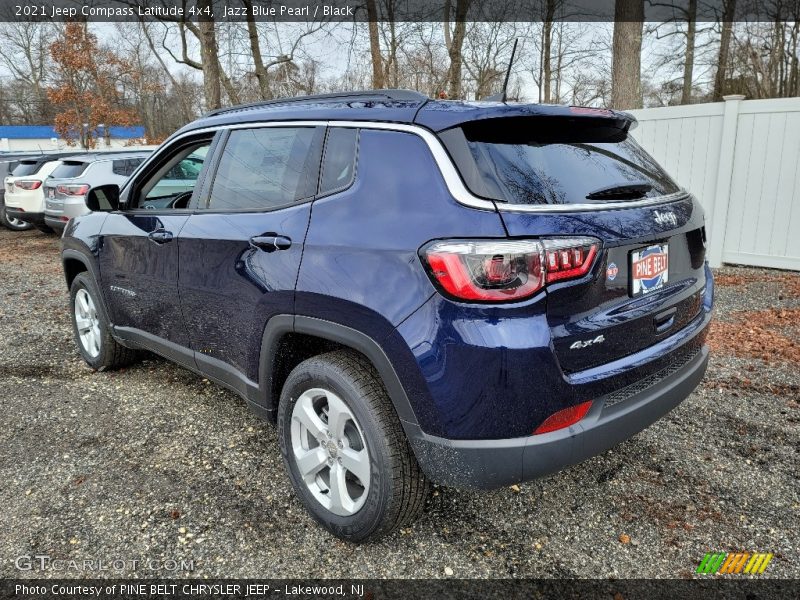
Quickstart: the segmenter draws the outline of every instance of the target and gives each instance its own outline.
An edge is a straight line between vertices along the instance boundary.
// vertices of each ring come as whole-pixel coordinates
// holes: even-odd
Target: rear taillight
[[[37,180],[19,180],[13,183],[17,188],[28,191],[37,189],[41,187],[43,181]]]
[[[580,277],[586,274],[591,267],[599,248],[599,243],[592,238],[574,238],[561,240],[544,240],[546,255],[546,267],[547,271],[546,282],[551,282]]]
[[[58,193],[65,195],[76,196],[82,196],[88,193],[90,186],[87,184],[72,184],[68,185],[58,185],[57,188]]]
[[[585,417],[592,405],[592,401],[588,401],[577,405],[558,411],[547,418],[532,434],[536,435],[551,432],[568,427],[576,423]]]
[[[599,241],[593,238],[565,238],[538,240],[485,240],[441,241],[430,244],[422,249],[422,258],[434,283],[447,295],[458,300],[482,302],[502,302],[519,301],[530,297],[542,289],[546,283],[584,276],[590,270],[599,249]]]

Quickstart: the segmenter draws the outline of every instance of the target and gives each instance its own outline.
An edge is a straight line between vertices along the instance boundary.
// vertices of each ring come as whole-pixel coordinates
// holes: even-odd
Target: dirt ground
[[[155,356],[120,372],[94,373],[81,361],[73,342],[56,238],[36,232],[14,233],[3,229],[0,234],[0,501],[3,533],[0,537],[0,577],[88,577],[80,569],[19,571],[17,558],[39,553],[68,561],[121,560],[122,568],[93,573],[101,576],[346,577],[475,577],[688,578],[706,552],[770,552],[776,555],[763,577],[800,577],[800,350],[800,274],[730,266],[718,272],[716,320],[711,334],[712,360],[704,383],[680,407],[653,426],[609,452],[545,480],[485,493],[436,488],[419,523],[377,544],[356,546],[340,542],[315,525],[295,498],[280,459],[274,428],[249,412],[241,398]]]

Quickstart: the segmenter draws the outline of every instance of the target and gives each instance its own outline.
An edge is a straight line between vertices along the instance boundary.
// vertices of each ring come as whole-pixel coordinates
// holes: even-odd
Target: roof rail
[[[273,105],[296,103],[310,103],[315,101],[336,100],[345,100],[349,99],[356,100],[367,98],[383,98],[397,101],[424,102],[430,99],[420,92],[402,89],[380,89],[376,90],[369,90],[289,97],[221,108],[204,113],[203,118],[236,111]]]

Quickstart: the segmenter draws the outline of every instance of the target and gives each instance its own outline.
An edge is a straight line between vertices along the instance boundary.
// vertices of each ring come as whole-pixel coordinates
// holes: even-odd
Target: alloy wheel
[[[93,358],[97,357],[100,353],[101,337],[100,328],[100,324],[96,308],[91,296],[86,289],[79,289],[75,295],[74,308],[76,326],[81,345],[86,352]]]
[[[303,393],[297,400],[292,410],[291,431],[292,452],[300,475],[313,497],[329,511],[339,516],[350,516],[358,512],[366,502],[370,481],[370,459],[362,430],[351,410],[339,396],[325,389],[313,388]]]

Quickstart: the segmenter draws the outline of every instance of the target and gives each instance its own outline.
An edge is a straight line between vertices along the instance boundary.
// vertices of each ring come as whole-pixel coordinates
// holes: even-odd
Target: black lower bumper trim
[[[10,217],[35,225],[45,225],[45,214],[43,213],[28,212],[15,208],[6,206],[6,214]]]
[[[596,399],[589,413],[578,423],[568,428],[545,434],[502,440],[451,440],[430,436],[420,431],[411,436],[412,447],[423,470],[433,482],[449,486],[491,489],[548,475],[585,460],[613,447],[649,426],[680,404],[699,384],[705,373],[708,361],[708,348],[703,348],[682,368],[650,387],[610,406],[605,406],[604,398]]]

